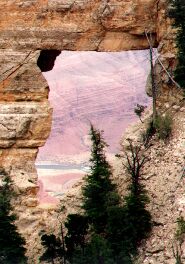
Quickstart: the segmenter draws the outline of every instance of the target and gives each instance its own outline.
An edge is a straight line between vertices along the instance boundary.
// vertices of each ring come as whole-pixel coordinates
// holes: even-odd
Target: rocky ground
[[[144,250],[145,254],[143,261],[143,263],[169,264],[174,263],[172,245],[174,245],[174,236],[177,229],[177,218],[181,216],[185,217],[185,190],[184,185],[185,181],[184,176],[185,158],[184,153],[185,155],[185,108],[181,108],[180,112],[174,114],[174,122],[173,135],[169,143],[165,144],[162,141],[154,142],[153,146],[146,152],[150,158],[150,162],[149,165],[145,167],[145,184],[149,193],[150,199],[150,204],[149,208],[152,214],[153,219],[156,223],[150,238],[147,242]],[[185,247],[183,247],[183,262],[185,259]]]
[[[177,218],[181,216],[185,217],[185,191],[184,187],[185,179],[184,180],[185,152],[184,150],[185,146],[185,108],[182,104],[181,106],[174,105],[170,111],[173,118],[173,130],[172,135],[169,141],[165,143],[161,140],[155,137],[151,141],[151,145],[145,154],[149,159],[145,166],[144,171],[143,184],[145,185],[149,195],[150,203],[148,208],[152,215],[153,222],[155,223],[150,237],[146,242],[141,249],[141,257],[138,262],[139,264],[143,263],[150,264],[171,264],[175,263],[172,246],[176,246],[175,235],[177,228]],[[125,138],[131,138],[137,142],[143,129],[143,125],[136,124],[127,131],[122,142],[123,146],[125,146]],[[116,168],[122,168],[122,172],[117,169],[115,175],[122,194],[126,191],[123,183],[125,180],[124,170],[121,165]],[[182,260],[185,260],[185,246],[182,244]]]

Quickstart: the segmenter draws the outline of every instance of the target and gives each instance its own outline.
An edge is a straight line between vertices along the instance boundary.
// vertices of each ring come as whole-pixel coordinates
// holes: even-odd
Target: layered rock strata
[[[50,132],[52,110],[48,103],[48,86],[38,66],[46,64],[46,70],[51,68],[58,53],[52,51],[71,50],[117,51],[135,49],[145,49],[149,47],[145,35],[145,29],[152,33],[154,46],[159,45],[159,51],[162,56],[161,58],[166,68],[171,69],[174,65],[175,52],[173,31],[171,29],[170,22],[166,17],[166,0],[129,0],[125,1],[115,0],[70,0],[66,1],[60,0],[1,0],[0,9],[1,16],[0,27],[0,123],[0,164],[15,180],[17,190],[20,194],[18,200],[20,215],[20,224],[24,217],[21,212],[34,219],[26,224],[23,233],[30,238],[30,231],[33,226],[38,226],[39,220],[36,195],[38,190],[36,169],[34,164],[38,148],[44,144]],[[175,94],[172,86],[169,91],[169,79],[160,71],[162,84],[161,93],[164,100],[168,101]],[[45,50],[45,56],[39,57],[41,50]],[[28,242],[30,256],[34,252]]]
[[[11,48],[25,50],[47,49],[70,50],[84,50],[113,51],[148,48],[148,44],[144,34],[145,28],[149,28],[151,33],[156,37],[156,31],[157,5],[155,0],[130,0],[126,1],[112,0],[96,0],[92,1],[86,0],[69,0],[65,1],[51,0],[34,0],[26,1],[18,0],[14,1],[10,0],[2,0],[0,8],[1,15],[0,30],[1,34],[0,43],[0,47],[4,49]]]

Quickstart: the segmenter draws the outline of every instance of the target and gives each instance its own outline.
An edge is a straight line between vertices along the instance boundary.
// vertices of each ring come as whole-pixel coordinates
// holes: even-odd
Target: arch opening
[[[54,66],[56,58],[60,55],[61,51],[57,50],[42,50],[40,53],[40,55],[37,61],[37,65],[40,69],[43,72],[47,72],[52,70]]]
[[[53,117],[51,134],[44,147],[40,148],[36,164],[38,170],[39,180],[41,185],[40,196],[41,202],[55,202],[57,197],[61,198],[76,182],[80,180],[88,168],[89,164],[90,143],[88,137],[89,123],[91,122],[98,128],[104,130],[104,135],[105,139],[109,145],[108,152],[110,159],[119,151],[119,142],[123,133],[130,124],[139,121],[133,110],[137,103],[148,106],[152,100],[145,94],[145,85],[149,70],[149,53],[147,49],[142,51],[132,51],[111,53],[95,52],[75,52],[63,51],[61,55],[57,57],[53,70],[43,74],[48,82],[50,89],[49,99],[53,109]]]

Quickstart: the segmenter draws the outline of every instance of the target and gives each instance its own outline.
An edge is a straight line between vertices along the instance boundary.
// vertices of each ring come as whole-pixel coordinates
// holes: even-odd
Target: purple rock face
[[[134,51],[114,53],[80,52],[63,52],[56,60],[53,70],[44,74],[50,86],[50,101],[54,109],[53,116],[53,125],[51,134],[46,144],[39,152],[38,160],[60,161],[65,155],[73,157],[76,155],[82,155],[89,151],[89,142],[88,137],[89,123],[92,122],[96,127],[104,130],[104,136],[106,141],[110,145],[108,151],[114,154],[119,148],[119,141],[127,126],[138,119],[134,113],[134,108],[137,103],[145,105],[150,104],[150,100],[145,93],[145,84],[149,69],[148,50],[144,51]]]

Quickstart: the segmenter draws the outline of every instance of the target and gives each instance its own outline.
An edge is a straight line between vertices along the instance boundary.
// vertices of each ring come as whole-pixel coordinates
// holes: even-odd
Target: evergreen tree
[[[45,248],[45,252],[43,254],[40,258],[41,261],[48,261],[50,263],[54,264],[56,259],[62,259],[62,258],[65,253],[64,251],[63,253],[62,247],[61,240],[54,235],[53,234],[49,235],[45,234],[41,236],[41,243],[44,247]]]
[[[126,221],[125,225],[128,233],[130,233],[131,249],[137,249],[143,239],[147,238],[151,229],[151,214],[147,211],[146,206],[148,204],[149,200],[148,196],[143,184],[141,183],[142,177],[142,170],[145,163],[147,161],[146,156],[143,155],[142,146],[133,146],[132,141],[129,141],[129,153],[125,153],[127,161],[128,163],[124,164],[130,177],[130,183],[128,189],[129,193],[125,198],[125,217]]]
[[[3,172],[4,173],[2,181],[2,185],[0,188],[0,263],[5,264],[17,264],[26,263],[25,251],[26,251],[24,247],[25,243],[24,239],[21,236],[18,232],[15,223],[16,217],[12,212],[11,200],[13,193],[12,182],[8,176]]]
[[[85,184],[82,190],[83,196],[83,204],[82,208],[83,208],[87,217],[92,228],[97,234],[104,233],[107,223],[107,216],[108,210],[107,212],[108,207],[115,203],[118,203],[118,196],[115,191],[115,185],[111,182],[111,178],[112,174],[110,166],[106,159],[105,152],[105,148],[107,145],[102,136],[100,131],[96,129],[91,125],[90,131],[90,135],[92,143],[91,156],[90,163],[91,161],[91,171],[85,178]]]
[[[87,235],[88,229],[88,222],[87,217],[84,216],[79,214],[70,214],[69,216],[68,214],[67,220],[65,223],[65,227],[66,227],[68,231],[65,237],[65,243],[67,251],[67,255],[69,259],[73,256],[73,254],[77,248],[82,251],[82,254],[84,252],[85,244],[85,236]]]
[[[178,62],[175,72],[175,79],[184,90],[185,88],[185,41],[185,1],[183,0],[170,0],[170,6],[169,13],[169,17],[174,19],[174,23],[173,24],[176,29],[177,27],[177,33],[176,42],[178,50],[178,52],[177,56]]]
[[[107,162],[104,150],[107,145],[102,137],[101,133],[91,125],[90,134],[92,143],[91,158],[91,172],[86,176],[84,186],[82,190],[83,196],[83,203],[82,207],[84,210],[84,215],[74,214],[68,215],[65,225],[67,232],[65,239],[59,240],[65,242],[65,246],[61,243],[57,244],[57,240],[55,237],[51,242],[50,235],[48,244],[48,236],[42,239],[47,250],[45,253],[45,260],[49,259],[53,261],[58,255],[65,264],[61,257],[65,254],[68,263],[75,264],[132,264],[137,254],[138,247],[143,239],[146,239],[151,229],[151,218],[150,213],[145,209],[148,202],[147,194],[144,187],[141,183],[142,175],[142,169],[147,159],[142,154],[142,147],[134,146],[130,140],[129,151],[124,153],[127,162],[124,163],[130,177],[130,182],[127,195],[122,203],[116,190],[116,186],[111,181],[112,172],[109,163]],[[62,249],[61,255],[57,253]]]
[[[118,263],[114,261],[113,252],[109,245],[107,240],[100,235],[98,235],[94,234],[91,238],[91,239],[86,245],[84,249],[84,252],[77,250],[76,251],[71,262],[73,264],[98,264],[116,264]]]
[[[135,248],[133,247],[132,240],[132,233],[130,233],[130,227],[129,229],[130,224],[128,220],[128,217],[126,213],[126,209],[125,206],[115,206],[111,208],[110,208],[108,216],[107,235],[107,239],[109,243],[110,244],[114,254],[115,264],[119,263],[130,264],[132,263],[132,259],[133,251],[135,254]]]
[[[137,253],[138,247],[143,239],[147,238],[151,229],[151,214],[147,211],[146,206],[149,201],[146,191],[144,187],[141,182],[142,178],[142,168],[146,161],[146,157],[142,154],[142,147],[138,146],[133,146],[132,142],[129,139],[129,144],[128,151],[123,153],[126,158],[127,162],[123,163],[126,168],[130,179],[130,182],[128,188],[128,193],[124,200],[123,206],[115,206],[109,209],[108,221],[107,236],[116,257],[115,263],[123,263],[127,264],[132,263],[133,258],[136,257]]]

